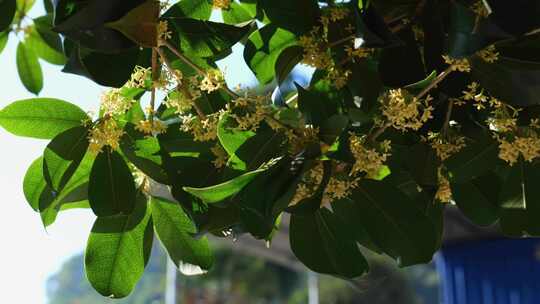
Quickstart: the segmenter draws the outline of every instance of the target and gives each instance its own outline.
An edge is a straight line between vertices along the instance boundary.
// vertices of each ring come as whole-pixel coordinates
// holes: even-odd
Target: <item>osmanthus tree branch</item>
[[[181,60],[197,72],[200,76],[206,76],[206,72],[199,66],[173,46],[173,45],[166,41],[161,41],[161,44],[167,48]],[[292,130],[295,135],[299,136],[302,134],[297,129],[287,125],[276,119],[270,114],[266,114],[265,118],[285,129]],[[241,97],[237,93],[228,88],[226,84],[221,88],[229,95],[235,99]],[[170,61],[166,57],[162,50],[158,48],[156,48],[158,52],[163,59],[163,61],[168,67],[170,71],[172,68]],[[206,116],[194,102],[194,107],[201,118]]]
[[[158,71],[157,56],[157,52],[155,48],[153,49],[152,50],[151,62],[152,76],[152,86],[150,104],[150,109],[151,113],[149,113],[149,119],[151,123],[153,123],[155,108],[156,92],[156,88],[155,84],[156,82],[159,78]]]
[[[183,85],[182,81],[175,72],[173,68],[171,63],[160,48],[157,47],[153,50],[158,53],[161,60],[172,75],[176,78],[177,84],[178,89],[182,91],[182,93],[187,95],[188,99],[192,97],[188,90],[186,89],[184,83]],[[201,120],[206,120],[207,118],[205,114],[196,102],[193,102],[193,106],[197,113],[197,114]]]

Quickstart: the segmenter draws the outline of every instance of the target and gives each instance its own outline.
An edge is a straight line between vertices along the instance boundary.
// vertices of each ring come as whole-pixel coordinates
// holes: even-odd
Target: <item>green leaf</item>
[[[351,231],[346,228],[333,213],[326,209],[322,208],[314,213],[306,215],[292,215],[290,225],[290,246],[296,257],[312,270],[321,273],[329,274],[347,278],[354,278],[366,273],[369,267],[366,260],[359,250],[351,234]]]
[[[345,131],[349,124],[349,120],[347,116],[338,114],[337,114],[328,118],[323,124],[320,130],[320,134],[319,136],[326,144],[331,145],[336,141],[341,134]]]
[[[35,52],[38,57],[52,64],[61,65],[66,63],[67,59],[63,52],[62,42],[60,36],[56,33],[52,32],[50,28],[52,25],[52,17],[44,16],[34,20],[34,27],[31,27],[29,32],[26,37],[27,46]]]
[[[229,9],[222,9],[221,11],[224,22],[228,24],[241,24],[253,20],[256,16],[257,12],[256,11],[256,3],[245,3],[231,2]]]
[[[94,156],[90,153],[87,153],[79,165],[77,169],[63,189],[59,192],[53,191],[49,186],[43,191],[47,193],[42,197],[48,197],[49,193],[54,193],[52,199],[44,200],[43,198],[39,203],[39,209],[41,213],[41,218],[44,226],[46,227],[52,225],[55,221],[59,212],[73,205],[76,207],[83,201],[88,199],[88,181],[94,160]],[[43,182],[45,182],[45,178],[43,176]]]
[[[455,202],[463,213],[472,221],[476,224],[482,226],[488,226],[494,223],[499,218],[498,191],[493,190],[500,189],[502,185],[499,179],[495,174],[491,173],[471,180],[469,182],[460,184],[451,184],[452,196]]]
[[[415,90],[420,90],[425,88],[428,86],[436,79],[437,75],[437,71],[431,71],[433,72],[424,79],[415,83],[405,86],[406,89]]]
[[[292,46],[287,48],[280,53],[278,58],[275,64],[275,73],[276,79],[279,84],[283,83],[287,78],[296,65],[302,60],[303,56],[303,48],[299,46]]]
[[[34,98],[13,102],[0,111],[0,125],[14,135],[44,139],[51,139],[63,132],[74,127],[80,126],[82,121],[88,118],[87,114],[77,106],[68,102],[57,99],[49,98]]]
[[[262,85],[268,83],[274,79],[276,63],[281,53],[290,46],[296,45],[296,37],[293,33],[273,25],[267,25],[251,34],[244,49],[244,59]]]
[[[11,24],[14,18],[17,7],[17,3],[16,0],[0,0],[0,32],[2,32],[7,29]]]
[[[86,127],[80,126],[68,130],[55,137],[48,145],[44,153],[44,161],[43,168],[45,178],[52,189],[59,191],[65,186],[75,172],[86,153],[89,143],[88,139],[89,133]]]
[[[528,235],[532,235],[536,236],[540,235],[540,223],[538,219],[540,216],[540,188],[537,184],[540,179],[540,164],[536,162],[532,163],[520,159],[518,163],[513,165],[510,169],[509,175],[504,181],[499,196],[501,209],[501,216],[500,223],[502,231],[509,236],[518,237]]]
[[[178,2],[169,9],[161,18],[167,19],[172,18],[189,18],[207,21],[210,17],[212,12],[212,6],[208,0],[191,0],[189,1],[183,0]]]
[[[256,177],[267,169],[259,169],[244,174],[226,182],[216,185],[208,187],[200,188],[187,187],[183,187],[184,191],[185,191],[199,198],[207,203],[214,203],[222,201],[238,193]]]
[[[136,191],[133,176],[127,164],[119,153],[107,148],[97,156],[92,168],[90,175],[89,186],[89,199],[92,209],[97,216],[103,216],[124,215],[131,214],[135,206],[136,198]]]
[[[318,91],[313,87],[307,90],[296,84],[298,92],[298,109],[302,112],[306,119],[306,121],[316,126],[321,126],[328,119],[337,113],[337,108],[335,103],[322,92]]]
[[[272,159],[278,158],[286,153],[286,148],[284,144],[286,137],[282,132],[277,132],[273,130],[266,124],[262,124],[258,129],[255,135],[249,138],[236,150],[235,154],[242,162],[246,164],[246,170],[254,170]]]
[[[178,204],[161,198],[152,197],[150,202],[154,223],[154,228],[158,238],[166,249],[171,259],[184,273],[191,274],[198,274],[208,271],[212,266],[214,258],[210,249],[209,243],[206,237],[196,238],[194,236],[197,232],[196,226]]]
[[[5,31],[6,32],[0,32],[0,54],[2,53],[4,49],[7,44],[9,37],[9,32]]]
[[[146,1],[129,12],[120,19],[113,22],[106,23],[105,25],[119,31],[134,42],[143,47],[148,47],[148,48],[157,46],[157,28],[160,9],[160,5],[159,1],[151,0],[146,0]]]
[[[17,51],[16,59],[19,76],[23,84],[28,91],[37,95],[42,90],[43,86],[43,76],[41,67],[39,63],[38,58],[35,52],[24,43],[20,42],[18,46]]]
[[[121,148],[126,158],[144,173],[157,182],[164,184],[170,184],[166,173],[162,166],[163,165],[162,158],[160,155],[160,145],[158,141],[155,137],[149,137],[135,130],[135,126],[129,122],[124,129],[125,135],[121,143]]]
[[[141,277],[148,262],[152,248],[153,236],[152,222],[150,210],[146,205],[146,201],[144,195],[139,195],[137,208],[133,214],[98,218],[94,224],[87,245],[85,253],[85,272],[90,283],[101,295],[112,298],[122,298],[128,296],[132,291]]]
[[[240,147],[250,138],[256,135],[256,133],[252,131],[240,131],[234,129],[234,120],[227,114],[222,115],[218,124],[218,128],[217,132],[218,138],[222,146],[226,150],[230,157],[229,164],[232,168],[239,170],[246,170],[247,166],[245,162],[238,157],[237,152]]]
[[[446,168],[448,169],[450,176],[451,183],[465,183],[475,178],[483,175],[494,168],[500,161],[498,156],[499,150],[497,141],[490,137],[487,133],[482,139],[474,143],[469,144],[462,150],[445,161]]]
[[[29,12],[34,5],[36,0],[16,0],[17,8],[18,12],[27,13]]]
[[[405,266],[429,262],[437,249],[437,229],[427,216],[402,192],[388,183],[383,181],[363,180],[358,188],[352,191],[351,204],[356,204],[356,215],[365,228],[374,243],[386,253],[397,259],[400,265]]]
[[[43,156],[34,161],[28,169],[25,175],[23,183],[23,189],[24,195],[27,201],[33,210],[38,211],[40,210],[40,201],[46,200],[50,200],[52,198],[46,194],[42,194],[46,191],[50,192],[51,189],[48,186],[43,175]]]
[[[320,13],[318,2],[314,0],[298,0],[294,1],[286,0],[262,0],[258,2],[258,6],[263,9],[266,16],[271,22],[273,24],[279,27],[295,33],[296,34],[301,35],[312,29],[312,28],[318,21]]]
[[[252,23],[241,27],[208,21],[204,21],[184,18],[169,19],[169,24],[175,31],[180,42],[180,47],[182,52],[189,56],[206,58],[211,57],[218,57],[230,51],[233,45],[242,40],[251,31]]]

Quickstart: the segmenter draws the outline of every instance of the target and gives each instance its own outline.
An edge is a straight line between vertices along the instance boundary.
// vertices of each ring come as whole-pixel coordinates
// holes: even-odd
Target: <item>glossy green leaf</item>
[[[225,114],[220,117],[218,125],[217,135],[220,142],[222,146],[229,155],[230,157],[229,164],[232,168],[240,170],[247,170],[247,164],[237,156],[237,152],[240,147],[250,138],[256,135],[256,133],[252,131],[244,131],[236,130],[234,125],[235,121],[229,115]]]
[[[87,153],[68,182],[60,192],[53,191],[49,186],[44,190],[54,193],[53,199],[46,200],[42,199],[39,203],[42,222],[45,227],[52,225],[55,221],[60,211],[67,209],[71,206],[78,207],[80,206],[82,202],[88,199],[88,183],[90,174],[95,157],[91,153]],[[47,192],[43,197],[45,198],[49,197]],[[44,176],[42,181],[45,181]]]
[[[365,228],[373,242],[387,254],[397,259],[400,265],[404,266],[429,262],[437,249],[437,232],[435,226],[425,214],[403,193],[385,181],[362,180],[358,188],[354,190],[351,199],[356,205],[356,215]]]
[[[224,22],[228,24],[241,24],[253,20],[256,16],[257,12],[256,11],[256,3],[245,3],[231,2],[229,9],[222,9],[221,11]]]
[[[169,26],[177,33],[180,44],[181,51],[187,55],[204,58],[213,57],[218,57],[230,51],[233,45],[241,41],[250,31],[253,25],[249,24],[241,27],[208,21],[204,21],[185,18],[179,18],[169,20]]]
[[[335,215],[325,208],[322,208],[314,213],[306,215],[292,215],[290,225],[290,242],[291,248],[297,258],[313,271],[348,278],[354,278],[359,276],[368,271],[368,265],[366,260],[361,253],[349,229],[343,225]]]
[[[44,153],[44,163],[43,168],[45,178],[52,189],[59,191],[65,186],[75,172],[80,163],[86,154],[89,143],[88,139],[89,133],[86,127],[80,126],[68,130],[55,137],[48,145]]]
[[[476,224],[482,226],[487,226],[492,224],[499,218],[498,191],[502,186],[499,179],[494,173],[475,178],[466,183],[456,184],[451,185],[453,199],[462,212],[472,221]]]
[[[195,224],[191,220],[178,204],[161,198],[152,197],[150,202],[154,224],[154,228],[157,236],[167,251],[172,261],[179,267],[181,271],[187,274],[199,274],[208,271],[212,266],[214,258],[211,252],[209,243],[206,237],[196,238],[194,236],[197,232]]]
[[[450,176],[450,180],[454,183],[464,183],[483,175],[500,163],[500,160],[498,156],[499,151],[498,142],[487,134],[481,140],[469,144],[458,153],[455,154],[445,161],[446,168],[448,169]]]
[[[536,236],[540,235],[540,223],[538,219],[540,215],[540,188],[537,184],[540,179],[540,166],[537,162],[531,163],[520,159],[517,163],[512,166],[508,175],[504,181],[499,196],[499,204],[501,207],[501,216],[500,223],[503,233],[515,237],[530,235]]]
[[[128,296],[135,287],[142,275],[151,253],[153,238],[152,220],[150,210],[147,206],[145,197],[140,195],[137,208],[133,214],[98,218],[95,222],[86,247],[85,256],[85,272],[90,283],[101,295],[112,298],[122,298]]]
[[[264,84],[268,83],[274,79],[275,75],[275,66],[281,53],[290,46],[296,45],[296,37],[293,33],[273,25],[267,25],[251,34],[244,50],[244,58],[250,68],[261,83]]]
[[[0,32],[0,54],[2,53],[4,49],[7,44],[9,37],[9,32],[5,31],[7,32]]]
[[[256,177],[267,169],[259,169],[257,170],[246,173],[231,180],[220,184],[208,187],[200,188],[186,187],[182,188],[187,192],[199,198],[207,203],[214,203],[222,201],[234,195],[239,192],[247,185]]]
[[[57,99],[49,98],[34,98],[13,102],[0,111],[0,125],[8,131],[16,135],[21,136],[45,139],[50,139],[67,130],[74,127],[80,126],[82,121],[88,118],[87,114],[77,106],[68,102]]]
[[[133,175],[127,164],[119,153],[106,147],[95,159],[90,176],[89,185],[89,199],[92,209],[97,216],[103,216],[126,215],[131,214],[135,206],[136,198],[136,192]]]
[[[157,28],[160,9],[160,2],[153,0],[146,0],[146,1],[126,14],[120,19],[106,24],[106,26],[110,27],[119,31],[134,42],[143,47],[153,47],[157,46]]]
[[[19,76],[23,84],[28,91],[37,95],[42,90],[43,86],[43,76],[41,67],[37,56],[34,50],[32,49],[24,43],[20,42],[17,48],[17,54],[16,59]]]
[[[52,17],[44,16],[34,20],[34,27],[31,27],[29,32],[26,37],[27,46],[33,50],[37,55],[40,58],[52,64],[61,65],[66,63],[67,59],[63,52],[62,42],[60,36],[56,33],[52,32],[50,28],[52,25]]]
[[[17,4],[17,10],[20,12],[26,13],[30,11],[34,5],[36,0],[16,0]]]
[[[318,21],[320,13],[318,2],[314,0],[298,0],[294,1],[286,0],[262,0],[258,2],[258,6],[263,9],[266,16],[273,24],[279,27],[295,33],[299,35],[303,34],[312,29],[312,28]]]
[[[291,46],[282,51],[279,56],[275,64],[275,76],[278,83],[279,84],[283,83],[297,64],[302,60],[304,52],[302,47],[298,46]]]
[[[162,17],[166,19],[171,18],[189,18],[201,20],[208,20],[212,13],[212,7],[211,3],[207,0],[189,0],[191,1],[182,0],[173,5]]]
[[[48,186],[43,175],[43,156],[34,161],[28,169],[25,175],[23,183],[23,189],[24,195],[31,208],[36,211],[40,211],[40,200],[47,200],[52,198],[46,194],[42,194],[46,191],[50,192],[51,189]]]
[[[0,32],[1,32],[7,29],[11,24],[15,15],[15,14],[17,7],[17,0],[0,0]]]

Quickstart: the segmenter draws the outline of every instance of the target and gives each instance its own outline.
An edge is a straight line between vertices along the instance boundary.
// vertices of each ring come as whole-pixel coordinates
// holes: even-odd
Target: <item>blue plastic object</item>
[[[436,266],[440,276],[442,291],[442,304],[540,304],[540,239],[503,239],[501,240],[485,240],[444,246],[442,250],[435,256]]]

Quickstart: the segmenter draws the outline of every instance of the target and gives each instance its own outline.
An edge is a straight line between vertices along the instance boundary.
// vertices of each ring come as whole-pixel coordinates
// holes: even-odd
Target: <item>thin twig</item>
[[[445,119],[443,127],[441,132],[445,138],[448,131],[451,117],[453,109],[454,102],[451,98],[449,101]]]
[[[200,75],[202,76],[206,76],[206,72],[199,66],[190,59],[183,54],[167,41],[163,41],[162,44],[166,47],[185,63],[193,69]],[[222,88],[225,92],[231,96],[231,97],[236,98],[240,97],[239,95],[230,89],[225,85]]]
[[[153,122],[155,110],[156,90],[156,82],[159,78],[158,71],[157,57],[157,53],[156,49],[152,49],[152,55],[151,59],[152,69],[152,86],[150,104],[150,108],[149,119],[152,124]]]
[[[451,65],[444,71],[430,84],[415,97],[418,99],[420,99],[424,97],[434,88],[448,76],[454,70],[454,66],[452,65]]]
[[[179,78],[177,74],[174,70],[171,63],[162,50],[158,48],[154,48],[154,49],[159,55],[161,59],[165,66],[169,71],[176,79],[178,85],[177,88],[182,91],[182,93],[187,96],[186,97],[191,99],[193,100],[191,93],[187,89],[183,83],[181,78]],[[198,115],[201,120],[206,120],[207,118],[205,114],[195,101],[193,101],[193,106],[195,109]]]

